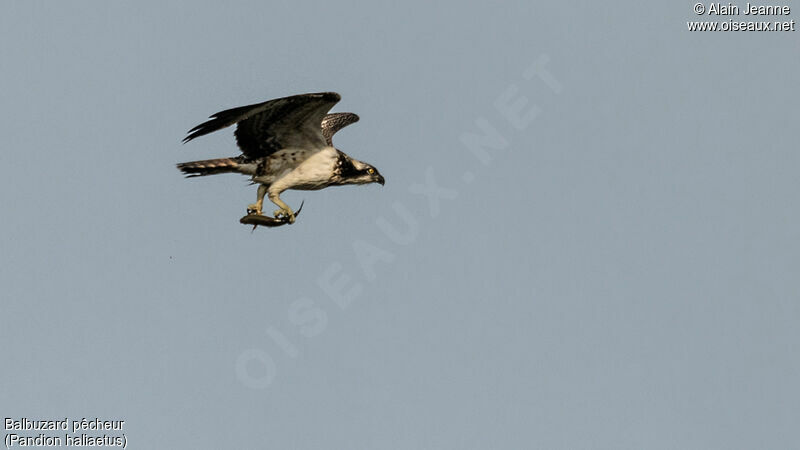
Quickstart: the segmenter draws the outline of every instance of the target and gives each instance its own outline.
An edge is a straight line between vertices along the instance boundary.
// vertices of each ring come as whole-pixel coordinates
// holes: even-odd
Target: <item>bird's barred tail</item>
[[[237,158],[221,158],[215,159],[185,162],[177,164],[177,168],[183,172],[188,177],[204,176],[223,173],[236,172],[239,165]]]

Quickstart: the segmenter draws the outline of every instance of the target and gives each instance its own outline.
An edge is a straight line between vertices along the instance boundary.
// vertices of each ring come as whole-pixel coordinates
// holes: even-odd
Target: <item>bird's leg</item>
[[[262,215],[263,200],[265,195],[267,191],[267,186],[262,184],[258,186],[257,201],[255,204],[248,205],[247,212],[249,214],[253,214]]]
[[[274,218],[280,218],[285,219],[290,224],[295,222],[295,215],[291,208],[279,198],[279,193],[270,193],[269,198],[272,202],[281,208],[281,209],[274,211]]]

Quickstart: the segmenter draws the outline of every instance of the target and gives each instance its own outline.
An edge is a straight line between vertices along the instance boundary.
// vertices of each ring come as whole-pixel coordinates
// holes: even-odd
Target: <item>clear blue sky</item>
[[[798,33],[689,33],[693,2],[506,2],[502,7],[486,2],[73,2],[5,1],[0,8],[0,297],[0,415],[6,418],[124,418],[129,448],[420,449],[718,449],[789,448],[797,443],[800,417],[800,330],[800,187],[798,147]],[[343,98],[334,110],[357,112],[362,120],[336,135],[338,148],[379,168],[387,184],[284,194],[289,205],[306,204],[296,225],[252,231],[238,222],[257,190],[238,174],[183,180],[174,163],[237,154],[230,128],[182,146],[186,131],[216,111],[292,94],[336,90]]]

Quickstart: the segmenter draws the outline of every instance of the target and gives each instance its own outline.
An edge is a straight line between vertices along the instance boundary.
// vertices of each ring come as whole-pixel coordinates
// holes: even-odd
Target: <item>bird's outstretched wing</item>
[[[324,116],[341,98],[339,94],[332,92],[304,94],[281,98],[257,104],[225,110],[212,115],[210,120],[193,128],[183,142],[186,142],[237,123],[235,134],[238,146],[247,157],[254,158],[262,157],[284,148],[322,149],[327,146],[321,127]]]
[[[327,114],[323,119],[321,124],[322,128],[322,133],[328,145],[333,147],[332,140],[333,135],[341,129],[359,120],[359,116],[354,113],[344,112],[342,113],[335,113]]]

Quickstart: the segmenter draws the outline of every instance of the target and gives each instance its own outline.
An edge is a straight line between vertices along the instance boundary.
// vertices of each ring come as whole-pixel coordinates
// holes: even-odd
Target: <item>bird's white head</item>
[[[378,183],[384,186],[385,182],[384,178],[375,167],[367,163],[351,158],[351,162],[356,170],[354,173],[347,177],[348,184],[359,184]]]

